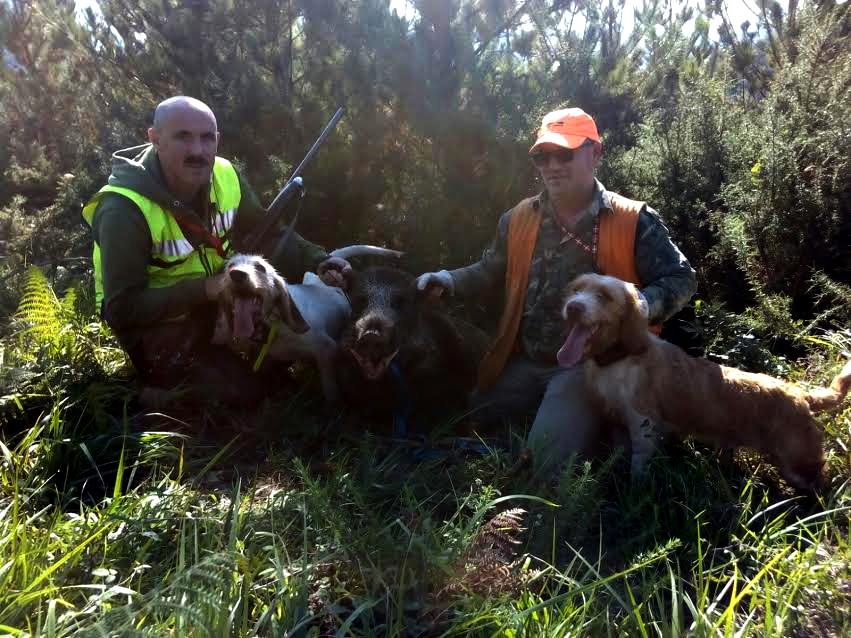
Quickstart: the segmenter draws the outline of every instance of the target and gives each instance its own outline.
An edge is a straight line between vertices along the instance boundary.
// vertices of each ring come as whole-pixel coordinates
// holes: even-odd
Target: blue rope
[[[412,396],[406,380],[398,361],[398,357],[394,357],[388,368],[396,384],[397,398],[393,413],[393,437],[399,439],[408,438],[408,419],[412,410]],[[479,440],[462,438],[454,438],[450,447],[458,451],[470,452],[483,456],[489,454],[488,446]],[[448,454],[448,450],[431,447],[423,447],[414,451],[413,458],[418,461],[437,460],[443,458]],[[424,436],[422,443],[426,444]]]

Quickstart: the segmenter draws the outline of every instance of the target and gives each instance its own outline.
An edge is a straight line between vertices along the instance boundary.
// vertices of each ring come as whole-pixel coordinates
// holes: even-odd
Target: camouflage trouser
[[[514,356],[508,363],[493,387],[485,393],[473,392],[471,403],[477,417],[484,421],[509,420],[535,415],[528,437],[528,445],[531,450],[536,469],[542,472],[556,471],[572,454],[587,456],[597,451],[600,435],[600,417],[589,399],[581,366],[569,369],[537,363],[523,356]]]

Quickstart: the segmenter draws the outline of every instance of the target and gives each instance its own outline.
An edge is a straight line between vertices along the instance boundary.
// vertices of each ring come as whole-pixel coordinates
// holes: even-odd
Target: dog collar
[[[630,355],[630,354],[623,345],[618,343],[611,348],[593,357],[595,363],[599,366],[604,367],[622,359]]]

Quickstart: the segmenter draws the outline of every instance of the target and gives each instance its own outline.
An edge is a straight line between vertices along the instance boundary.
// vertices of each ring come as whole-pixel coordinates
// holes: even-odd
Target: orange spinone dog
[[[847,363],[829,388],[806,389],[763,374],[749,373],[690,356],[677,347],[648,333],[648,322],[641,312],[636,286],[606,275],[586,274],[572,281],[563,310],[568,335],[558,354],[559,365],[569,367],[585,362],[588,383],[606,411],[629,429],[632,446],[631,469],[635,478],[655,450],[655,427],[682,436],[691,436],[724,447],[746,446],[768,455],[791,485],[804,491],[816,487],[823,468],[822,431],[813,414],[838,407],[851,387],[851,362]]]

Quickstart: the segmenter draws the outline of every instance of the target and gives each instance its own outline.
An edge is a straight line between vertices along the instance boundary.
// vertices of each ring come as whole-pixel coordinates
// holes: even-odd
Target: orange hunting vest
[[[541,221],[540,209],[535,206],[538,196],[522,200],[513,210],[509,224],[507,243],[507,260],[505,277],[506,289],[504,310],[499,322],[495,338],[480,363],[478,377],[478,389],[483,392],[491,387],[502,371],[515,347],[525,300],[531,263]],[[636,228],[640,212],[646,203],[632,200],[608,191],[612,209],[600,209],[600,218],[597,266],[601,273],[619,278],[637,285],[641,285],[634,260]],[[652,330],[658,334],[662,326],[652,326]]]

